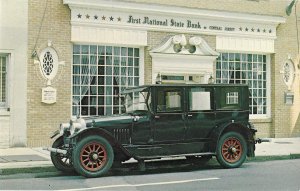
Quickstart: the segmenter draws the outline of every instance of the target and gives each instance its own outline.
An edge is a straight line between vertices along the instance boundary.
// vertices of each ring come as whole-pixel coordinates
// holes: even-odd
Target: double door
[[[213,108],[213,89],[196,87],[158,87],[154,95],[155,97],[156,106],[154,109],[155,113],[152,125],[154,143],[159,144],[163,144],[194,141],[206,141],[215,124],[215,114]]]

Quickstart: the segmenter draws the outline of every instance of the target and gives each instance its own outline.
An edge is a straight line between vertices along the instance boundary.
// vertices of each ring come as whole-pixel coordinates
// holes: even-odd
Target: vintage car
[[[124,113],[116,115],[79,118],[72,120],[68,123],[60,124],[60,129],[53,134],[52,138],[56,138],[51,148],[47,148],[51,153],[52,162],[57,169],[63,171],[75,171],[86,177],[97,177],[103,175],[112,167],[113,163],[120,163],[134,157],[141,165],[146,160],[167,157],[183,156],[201,161],[207,161],[215,156],[220,164],[226,168],[235,168],[241,166],[247,157],[253,157],[256,143],[255,135],[256,131],[249,121],[249,90],[247,85],[218,85],[214,84],[196,85],[172,85],[160,84],[158,85],[148,85],[126,89],[122,94],[124,105]]]

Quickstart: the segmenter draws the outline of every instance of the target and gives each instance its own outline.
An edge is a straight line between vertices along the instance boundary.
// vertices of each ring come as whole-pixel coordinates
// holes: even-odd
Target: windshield
[[[123,104],[125,107],[126,114],[127,113],[133,113],[133,112],[138,110],[141,111],[150,111],[149,106],[151,102],[151,98],[149,90],[150,89],[146,89],[146,90],[140,92],[136,91],[128,92],[125,94],[124,95]]]

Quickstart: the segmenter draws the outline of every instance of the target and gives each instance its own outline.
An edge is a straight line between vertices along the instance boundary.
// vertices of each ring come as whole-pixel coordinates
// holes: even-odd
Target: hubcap
[[[91,142],[93,143],[89,143],[83,146],[80,153],[80,160],[81,164],[86,170],[94,172],[99,170],[103,167],[105,166],[107,159],[107,152],[104,146],[101,144],[97,142]]]
[[[224,142],[222,146],[222,155],[225,161],[229,162],[230,163],[234,163],[240,160],[241,156],[242,156],[243,150],[241,143],[237,138],[233,137],[228,137]]]
[[[92,156],[93,160],[97,160],[98,159],[98,155],[96,153],[92,154]]]
[[[235,154],[237,151],[238,150],[234,147],[233,147],[230,149],[231,153]]]

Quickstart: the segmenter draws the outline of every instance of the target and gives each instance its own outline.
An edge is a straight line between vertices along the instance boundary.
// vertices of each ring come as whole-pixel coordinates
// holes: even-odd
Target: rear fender
[[[220,138],[224,133],[231,131],[239,133],[244,137],[247,143],[248,147],[248,149],[247,156],[251,157],[254,156],[255,144],[254,136],[255,132],[253,131],[245,125],[240,123],[229,123],[222,127],[219,127],[212,136],[212,142],[210,145],[210,151],[215,152]]]

